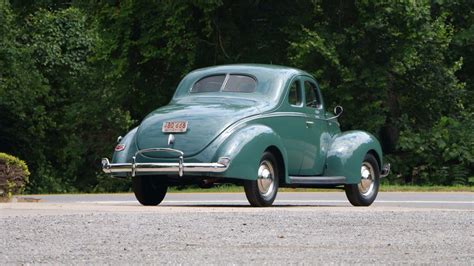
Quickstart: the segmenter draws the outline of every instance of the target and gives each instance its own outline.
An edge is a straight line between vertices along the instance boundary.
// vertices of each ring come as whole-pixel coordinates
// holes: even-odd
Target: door
[[[311,77],[303,77],[301,80],[303,88],[304,100],[303,110],[306,115],[305,130],[305,134],[304,139],[306,143],[306,147],[302,152],[302,161],[299,173],[299,175],[312,176],[323,174],[326,156],[326,144],[330,138],[329,134],[327,132],[327,122],[325,118],[324,108],[322,98],[316,83]]]
[[[302,82],[299,77],[295,77],[290,84],[287,92],[284,112],[284,116],[274,119],[280,119],[272,126],[279,134],[282,138],[287,152],[288,164],[288,173],[295,176],[299,174],[300,168],[303,158],[302,150],[306,149],[306,140],[305,142],[306,129],[305,125],[306,119],[306,115],[304,112],[304,103]]]

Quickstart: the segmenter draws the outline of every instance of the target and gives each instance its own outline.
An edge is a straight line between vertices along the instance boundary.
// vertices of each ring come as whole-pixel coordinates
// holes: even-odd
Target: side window
[[[319,98],[319,96],[316,92],[316,86],[312,83],[308,81],[306,81],[304,82],[304,86],[306,101],[306,107],[316,108],[320,108],[321,106],[321,102]]]
[[[289,98],[288,96],[289,102],[290,104],[296,106],[300,106],[302,102],[302,97],[300,87],[300,81],[294,81],[291,85],[289,91]]]

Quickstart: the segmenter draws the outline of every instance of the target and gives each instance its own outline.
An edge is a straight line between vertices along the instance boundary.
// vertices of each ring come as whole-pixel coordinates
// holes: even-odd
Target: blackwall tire
[[[277,164],[277,160],[273,154],[269,152],[265,152],[261,158],[256,180],[248,180],[244,181],[244,188],[246,196],[251,206],[258,207],[267,207],[272,205],[277,195],[280,176],[282,173],[279,172],[279,168]]]
[[[168,185],[159,178],[161,177],[151,176],[136,176],[132,178],[132,188],[134,192],[136,198],[142,205],[149,206],[156,206],[162,202],[167,192]]]
[[[379,190],[380,182],[380,172],[378,164],[376,158],[371,154],[366,154],[363,162],[361,166],[361,178],[359,184],[349,184],[345,185],[345,192],[348,199],[353,206],[370,206],[375,200],[377,196]]]

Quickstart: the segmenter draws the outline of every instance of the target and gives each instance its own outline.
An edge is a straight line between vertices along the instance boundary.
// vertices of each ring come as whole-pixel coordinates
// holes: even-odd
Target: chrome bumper
[[[104,172],[109,174],[114,173],[130,173],[133,178],[138,173],[176,173],[180,176],[184,176],[184,172],[202,173],[205,172],[216,173],[223,172],[227,170],[229,163],[229,159],[225,157],[220,158],[219,162],[211,163],[185,163],[183,157],[184,155],[182,151],[168,148],[152,148],[150,149],[138,150],[132,158],[132,163],[110,163],[108,158],[102,158],[102,168]],[[136,156],[143,153],[152,152],[164,152],[173,152],[179,154],[178,162],[174,163],[136,163]]]
[[[384,177],[388,176],[388,175],[390,172],[390,167],[391,167],[390,163],[387,163],[386,165],[385,163],[381,170],[380,177]]]

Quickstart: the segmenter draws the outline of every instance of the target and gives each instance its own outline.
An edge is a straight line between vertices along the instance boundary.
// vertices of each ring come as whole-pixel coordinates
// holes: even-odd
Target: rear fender
[[[136,127],[128,132],[120,141],[118,144],[126,145],[122,151],[115,151],[112,158],[112,163],[131,163],[131,158],[133,157],[137,150],[135,142],[135,136],[138,127]]]
[[[137,131],[137,127],[128,132],[120,141],[118,144],[120,144],[124,145],[124,149],[120,151],[114,151],[114,153],[112,159],[112,163],[131,163],[133,159],[131,159],[136,152],[137,150],[135,142],[135,135]],[[124,173],[113,173],[112,176],[117,177],[123,178],[128,176],[128,174]]]
[[[379,164],[379,170],[382,163],[382,150],[379,141],[372,135],[363,131],[348,131],[334,136],[334,137],[327,154],[327,166],[324,175],[327,176],[342,176],[346,177],[346,184],[356,184],[360,182],[360,169],[365,156],[369,152],[373,153]]]
[[[264,125],[255,124],[253,125],[247,125],[231,133],[220,146],[217,153],[219,157],[226,157],[230,158],[230,165],[226,172],[222,173],[223,176],[231,178],[250,180],[256,180],[261,157],[264,152],[270,147],[275,147],[280,151],[284,166],[287,164],[287,155],[282,142],[280,138],[271,128]],[[288,175],[285,167],[285,180],[287,180]]]

